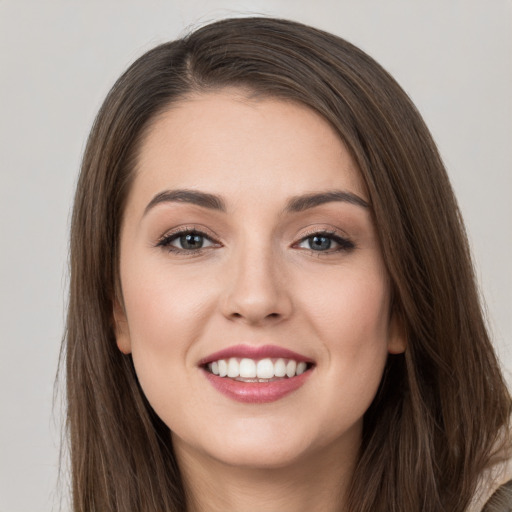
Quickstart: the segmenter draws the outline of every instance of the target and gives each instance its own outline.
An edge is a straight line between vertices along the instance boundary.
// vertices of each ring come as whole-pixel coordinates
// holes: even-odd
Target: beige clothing
[[[506,461],[495,465],[485,472],[482,478],[476,494],[467,512],[481,512],[486,503],[498,488],[512,479],[512,457]]]

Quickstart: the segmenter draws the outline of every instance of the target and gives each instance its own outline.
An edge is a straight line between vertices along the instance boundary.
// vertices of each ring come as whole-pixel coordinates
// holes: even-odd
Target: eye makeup
[[[215,240],[213,236],[208,233],[204,229],[193,226],[183,226],[166,234],[158,240],[155,247],[160,247],[166,250],[170,253],[189,255],[193,255],[198,254],[206,249],[221,247],[221,244]]]

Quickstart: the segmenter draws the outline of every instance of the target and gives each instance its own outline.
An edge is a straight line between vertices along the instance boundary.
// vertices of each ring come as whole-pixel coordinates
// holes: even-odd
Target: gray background
[[[56,487],[62,406],[58,400],[52,417],[53,386],[65,313],[67,238],[71,202],[84,142],[98,107],[114,80],[136,57],[158,43],[177,37],[189,28],[218,18],[243,14],[270,14],[299,20],[339,34],[366,50],[394,75],[416,103],[434,134],[450,173],[466,222],[497,348],[507,372],[512,369],[512,265],[512,140],[512,2],[508,0],[319,0],[243,1],[158,0],[48,1],[0,0],[0,414],[0,512],[36,512],[57,509],[60,499]]]

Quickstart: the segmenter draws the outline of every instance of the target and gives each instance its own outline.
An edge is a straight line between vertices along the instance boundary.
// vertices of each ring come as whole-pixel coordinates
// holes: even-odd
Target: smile
[[[228,397],[239,402],[252,403],[263,403],[276,401],[298,389],[307,381],[314,367],[314,363],[303,356],[289,350],[274,346],[267,346],[255,347],[244,345],[238,345],[213,354],[201,361],[200,365],[206,377],[216,390]]]
[[[288,360],[281,358],[275,360],[268,358],[257,360],[247,358],[239,359],[234,357],[229,359],[221,359],[208,364],[207,367],[210,372],[221,377],[233,378],[240,381],[251,382],[267,382],[272,379],[279,378],[290,378],[300,375],[306,371],[307,367],[307,363],[303,361],[298,362],[292,359]]]

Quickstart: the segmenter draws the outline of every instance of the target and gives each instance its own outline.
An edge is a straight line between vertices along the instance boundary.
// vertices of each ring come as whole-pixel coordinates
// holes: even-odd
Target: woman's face
[[[399,327],[390,316],[390,288],[363,181],[347,149],[324,118],[302,105],[275,99],[249,99],[243,92],[231,89],[193,96],[176,104],[154,122],[143,142],[122,225],[120,271],[124,307],[116,307],[117,343],[122,352],[131,352],[140,384],[152,407],[171,430],[178,457],[205,458],[236,466],[279,467],[323,453],[355,452],[359,444],[363,415],[377,392],[388,353],[405,350]]]

